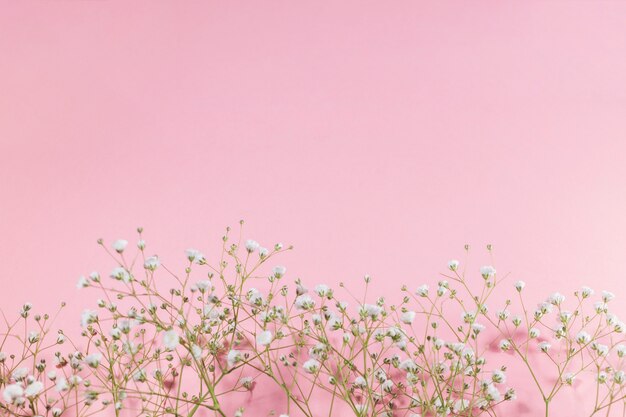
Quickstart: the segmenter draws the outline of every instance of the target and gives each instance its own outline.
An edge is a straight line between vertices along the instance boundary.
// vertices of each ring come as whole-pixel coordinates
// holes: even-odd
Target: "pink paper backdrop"
[[[475,269],[488,259],[483,249],[486,242],[494,244],[497,269],[527,281],[531,292],[540,298],[555,290],[570,291],[582,284],[611,289],[624,301],[626,239],[626,2],[577,1],[515,2],[292,2],[170,2],[154,1],[0,1],[0,256],[2,260],[0,306],[11,313],[25,300],[50,309],[61,297],[71,304],[65,319],[71,323],[87,301],[73,287],[78,276],[109,264],[94,240],[133,236],[135,226],[144,225],[149,243],[163,258],[176,258],[188,246],[212,248],[226,226],[246,218],[246,235],[269,244],[279,240],[297,246],[284,260],[291,274],[312,281],[359,283],[364,272],[373,275],[378,290],[391,296],[400,285],[434,281],[448,259],[461,256],[464,243],[472,244]],[[576,415],[570,405],[585,392],[564,393],[562,416]],[[538,415],[533,403],[517,415]]]

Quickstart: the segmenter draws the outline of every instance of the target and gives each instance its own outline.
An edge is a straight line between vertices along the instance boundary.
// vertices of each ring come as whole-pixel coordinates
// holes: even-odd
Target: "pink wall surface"
[[[488,242],[494,244],[496,268],[524,281],[538,300],[553,291],[570,292],[582,284],[613,290],[621,301],[626,296],[626,1],[470,2],[386,2],[364,1],[310,2],[24,1],[0,1],[0,307],[12,314],[24,300],[49,310],[62,298],[70,304],[64,319],[73,324],[88,300],[74,289],[77,276],[110,265],[95,239],[133,238],[136,225],[144,226],[148,242],[163,259],[178,258],[186,247],[216,248],[224,227],[246,218],[245,235],[268,244],[278,241],[294,244],[296,250],[283,258],[292,276],[314,282],[360,284],[363,273],[373,275],[375,289],[392,297],[400,285],[435,281],[449,259],[463,257],[463,244],[471,243],[473,269],[490,260],[483,248]],[[584,386],[563,394],[561,416],[575,416],[574,400],[585,397]],[[515,409],[520,416],[539,415],[536,396]]]

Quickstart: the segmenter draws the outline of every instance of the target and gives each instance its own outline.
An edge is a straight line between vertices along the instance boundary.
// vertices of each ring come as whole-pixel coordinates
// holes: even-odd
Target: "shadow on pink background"
[[[0,1],[0,257],[2,261],[0,306],[11,313],[25,300],[50,310],[60,298],[70,302],[66,320],[73,323],[86,302],[74,289],[77,276],[111,265],[95,243],[96,239],[134,238],[134,227],[144,225],[148,242],[163,259],[180,257],[186,247],[216,248],[224,227],[246,218],[246,235],[269,245],[277,241],[294,244],[297,250],[283,258],[292,276],[315,282],[360,284],[363,273],[372,274],[378,291],[392,296],[403,282],[412,286],[435,281],[449,259],[462,256],[464,243],[472,244],[474,268],[487,261],[484,244],[494,244],[497,270],[511,273],[511,280],[524,279],[537,300],[553,291],[570,292],[582,284],[611,289],[624,301],[626,265],[626,2],[320,2]],[[576,415],[572,399],[584,397],[584,392],[562,394],[562,416]],[[539,415],[533,399],[516,405],[520,416]]]

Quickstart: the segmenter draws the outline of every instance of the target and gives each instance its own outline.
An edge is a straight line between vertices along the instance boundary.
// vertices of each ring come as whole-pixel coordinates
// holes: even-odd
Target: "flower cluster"
[[[514,296],[492,312],[487,305],[502,282],[493,266],[485,266],[467,277],[464,265],[453,259],[438,282],[401,288],[401,299],[394,302],[367,296],[372,279],[365,275],[363,296],[355,295],[340,282],[336,288],[323,284],[308,285],[301,279],[288,280],[287,269],[274,261],[277,255],[292,248],[277,244],[265,247],[253,240],[232,239],[229,228],[222,238],[222,251],[216,257],[207,257],[198,249],[186,249],[180,272],[149,251],[140,227],[134,250],[123,238],[110,244],[98,241],[114,263],[108,273],[93,272],[79,279],[76,286],[97,291],[100,298],[80,316],[81,338],[73,342],[63,332],[53,333],[53,317],[34,315],[31,304],[25,304],[15,322],[7,322],[0,346],[0,413],[9,416],[93,416],[101,411],[119,416],[244,416],[252,394],[260,391],[281,397],[268,413],[282,417],[330,415],[423,417],[503,415],[501,404],[517,398],[506,372],[512,358],[527,369],[548,412],[558,393],[584,378],[594,383],[595,405],[584,415],[610,414],[611,408],[624,402],[626,326],[609,308],[614,295],[606,291],[597,295],[587,286],[575,292],[572,300],[557,292],[531,308],[524,299],[525,282],[517,281],[509,288]],[[544,379],[538,370],[552,370],[552,378]]]

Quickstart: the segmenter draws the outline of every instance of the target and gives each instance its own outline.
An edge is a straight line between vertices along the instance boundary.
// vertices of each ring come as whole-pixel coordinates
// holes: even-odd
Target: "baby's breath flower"
[[[424,284],[417,288],[416,293],[418,296],[423,297],[427,297],[428,295],[429,288],[428,285]]]
[[[147,258],[146,259],[144,263],[144,268],[150,271],[155,271],[160,265],[160,261],[157,256],[151,256]]]
[[[585,286],[583,286],[581,290],[581,297],[584,298],[588,298],[594,294],[594,290],[592,288]]]
[[[459,265],[459,261],[455,259],[448,261],[448,267],[451,271],[455,271],[457,270]]]
[[[265,346],[269,345],[272,341],[273,339],[273,335],[271,331],[267,330],[261,332],[257,335],[256,340],[257,344],[261,346]]]
[[[307,373],[314,374],[318,371],[320,367],[320,363],[316,360],[314,359],[310,359],[303,363],[303,368]]]
[[[591,337],[587,332],[583,331],[580,331],[576,336],[576,342],[583,345],[587,344],[591,341]]]
[[[24,402],[24,391],[21,385],[17,384],[11,384],[6,386],[3,392],[3,397],[6,403],[11,404],[20,404]]]
[[[114,241],[112,245],[113,249],[117,252],[121,254],[124,251],[128,244],[128,242],[127,240],[119,239],[115,241]]]
[[[252,253],[256,251],[259,247],[260,246],[259,243],[254,240],[249,239],[249,240],[246,241],[245,246],[248,253]]]
[[[403,323],[408,324],[412,324],[416,316],[416,313],[413,311],[406,311],[401,314],[400,319]]]
[[[526,285],[524,281],[520,280],[517,280],[514,285],[516,290],[519,292],[520,292],[524,289],[525,285]]]
[[[606,304],[615,298],[615,296],[612,292],[606,291],[602,291],[602,299]]]
[[[180,342],[180,338],[178,334],[175,330],[171,329],[172,330],[165,331],[163,334],[163,346],[168,350],[175,350],[178,346]]]
[[[85,288],[89,286],[89,281],[83,276],[79,277],[77,284],[76,285],[76,286],[78,289],[83,288]]]
[[[551,347],[551,344],[547,342],[543,341],[545,342],[540,342],[538,345],[538,347],[542,352],[547,353]]]
[[[483,266],[480,268],[480,272],[483,278],[486,279],[491,278],[496,275],[496,271],[494,267],[490,265],[486,265],[488,266]]]

